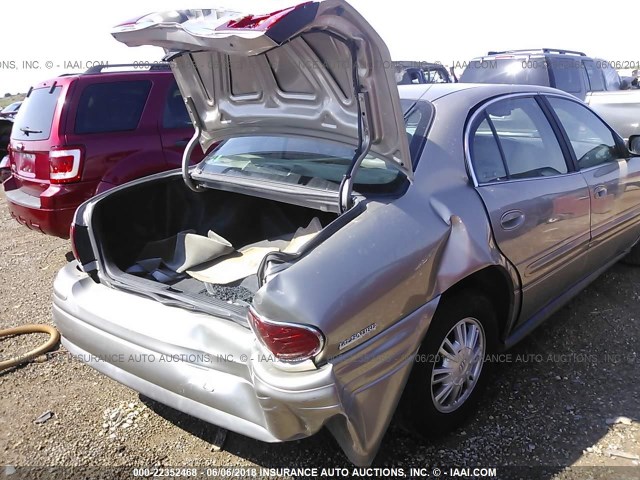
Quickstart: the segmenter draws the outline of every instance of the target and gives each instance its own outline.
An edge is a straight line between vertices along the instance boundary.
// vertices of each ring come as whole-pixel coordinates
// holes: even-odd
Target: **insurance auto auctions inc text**
[[[207,469],[206,474],[210,476],[229,478],[233,477],[254,478],[283,477],[340,478],[402,478],[406,477],[415,478],[463,478],[468,477],[477,478],[482,477],[491,478],[497,476],[497,468],[456,468],[416,467],[407,468],[399,467],[368,467],[334,468],[303,467],[299,468],[252,468],[214,467]]]

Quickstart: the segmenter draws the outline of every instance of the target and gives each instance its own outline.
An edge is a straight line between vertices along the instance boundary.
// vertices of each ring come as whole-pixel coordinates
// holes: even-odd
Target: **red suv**
[[[74,210],[83,202],[98,193],[136,178],[179,167],[183,150],[193,134],[193,127],[171,70],[163,64],[141,70],[139,65],[129,66],[97,66],[83,74],[62,76],[41,83],[31,88],[15,119],[9,146],[10,178],[3,184],[12,216],[29,228],[67,239]],[[204,155],[198,151],[192,160],[199,161]]]

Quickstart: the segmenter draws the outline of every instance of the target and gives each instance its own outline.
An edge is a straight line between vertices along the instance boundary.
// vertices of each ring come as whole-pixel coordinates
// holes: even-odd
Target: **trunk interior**
[[[177,273],[163,263],[160,273],[152,266],[143,271],[140,267],[148,257],[149,246],[160,243],[171,253],[176,247],[177,235],[187,231],[206,238],[210,231],[226,239],[235,249],[234,255],[246,247],[270,247],[282,250],[287,246],[299,228],[306,227],[312,223],[323,228],[337,218],[337,214],[236,193],[211,189],[198,193],[188,189],[179,175],[140,184],[110,195],[96,204],[92,216],[91,226],[96,236],[100,240],[103,259],[109,266],[110,273],[117,275],[121,281],[126,278],[125,272],[154,282],[158,282],[171,287],[172,292],[185,294],[192,299],[213,302],[219,301],[244,306],[251,301],[258,288],[258,281],[255,272],[228,283],[211,283],[195,277],[188,271]]]

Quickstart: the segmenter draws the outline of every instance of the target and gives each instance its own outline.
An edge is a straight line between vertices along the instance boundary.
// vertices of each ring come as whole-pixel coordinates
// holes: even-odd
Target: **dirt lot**
[[[451,467],[498,467],[498,477],[578,479],[640,478],[640,289],[640,269],[617,265],[498,363],[480,412],[466,427],[439,441],[425,441],[409,435],[394,424],[389,430],[373,467],[402,467],[407,477],[412,467],[441,468],[452,479]],[[325,431],[310,439],[284,444],[265,444],[230,432],[221,451],[215,451],[218,429],[144,398],[83,365],[69,360],[62,348],[47,361],[0,373],[0,467],[8,465],[7,474],[19,469],[10,479],[29,475],[24,466],[58,466],[60,478],[83,476],[132,477],[132,467],[177,466],[234,466],[280,468],[305,467],[352,467]],[[68,242],[26,230],[8,216],[4,196],[0,193],[0,281],[2,292],[0,303],[0,329],[30,323],[51,323],[50,306],[51,287],[56,271],[65,264],[65,253],[71,249]],[[16,338],[0,342],[0,357],[25,351],[42,338]],[[52,411],[54,416],[42,424],[33,423],[42,413]],[[532,466],[537,468],[512,469],[507,466]]]

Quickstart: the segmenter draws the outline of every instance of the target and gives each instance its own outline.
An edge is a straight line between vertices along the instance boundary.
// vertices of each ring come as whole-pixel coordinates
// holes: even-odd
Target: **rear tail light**
[[[273,322],[267,320],[262,318],[250,309],[248,315],[249,322],[256,335],[262,344],[279,360],[287,362],[297,362],[307,360],[317,355],[322,350],[324,343],[324,338],[321,332],[313,327]]]
[[[268,14],[260,15],[248,15],[237,20],[229,21],[225,28],[236,29],[252,29],[265,30],[272,26],[297,7],[290,7],[290,8],[279,10]]]
[[[225,29],[242,29],[263,31],[267,31],[289,16],[294,17],[291,22],[297,24],[293,26],[298,29],[310,21],[311,18],[307,18],[303,12],[309,7],[313,6],[315,2],[309,1],[291,7],[272,12],[268,14],[260,15],[248,15],[238,19],[229,21],[224,25],[217,28],[220,30]],[[315,11],[313,11],[311,16],[315,15]],[[302,17],[295,18],[296,16],[302,15]]]
[[[79,181],[81,177],[81,169],[83,158],[83,149],[80,147],[53,147],[49,153],[50,167],[50,180],[52,184],[59,184]]]

